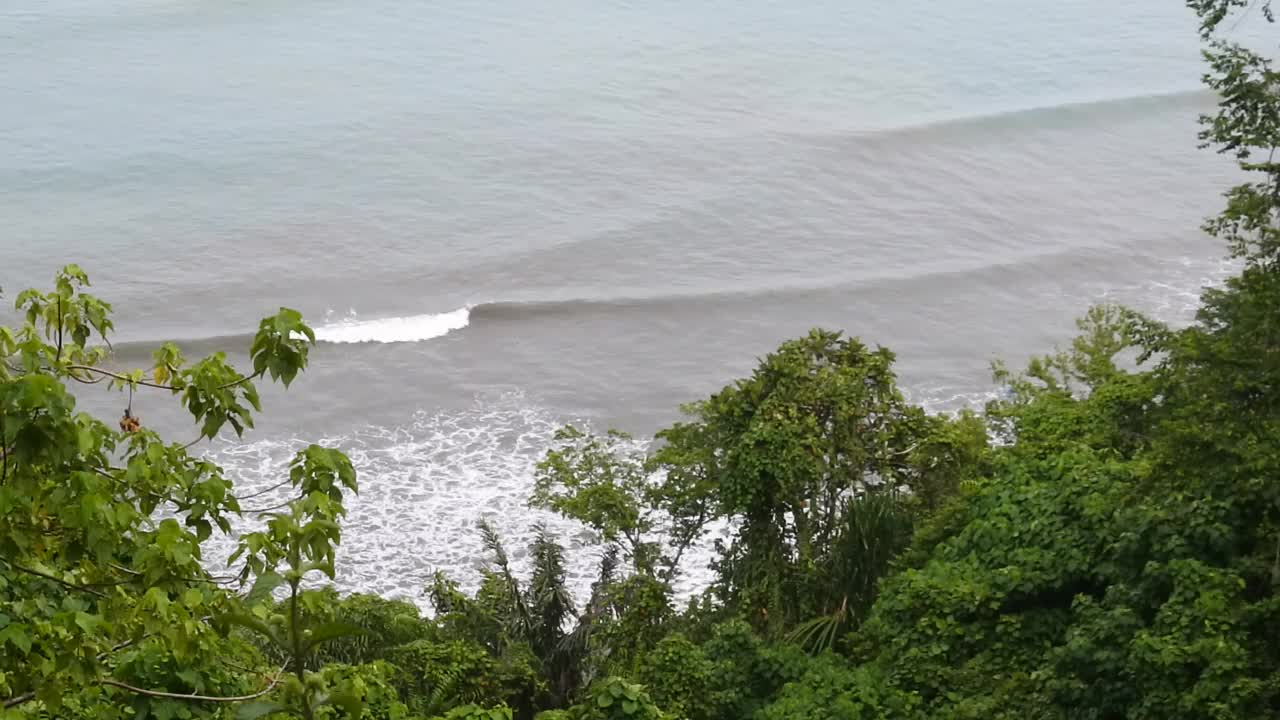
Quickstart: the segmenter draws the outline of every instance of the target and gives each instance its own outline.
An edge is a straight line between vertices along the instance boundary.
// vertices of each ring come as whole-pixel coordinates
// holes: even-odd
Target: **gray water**
[[[1040,2],[956,0],[946,3],[552,0],[546,2],[275,0],[48,0],[0,7],[0,288],[46,285],[57,265],[77,261],[94,277],[95,291],[116,304],[120,363],[142,363],[158,340],[179,339],[189,352],[243,351],[258,318],[285,304],[302,310],[321,334],[312,369],[287,394],[271,393],[259,430],[208,448],[246,490],[274,483],[289,452],[308,440],[334,443],[352,452],[362,476],[341,555],[340,586],[415,597],[433,568],[475,581],[475,519],[490,516],[517,549],[537,521],[547,521],[573,545],[573,573],[584,582],[593,556],[576,527],[524,507],[532,466],[558,425],[572,420],[646,434],[677,418],[677,404],[703,396],[750,369],[759,355],[814,326],[835,327],[896,350],[903,384],[913,399],[938,412],[978,404],[993,391],[987,365],[998,357],[1017,364],[1070,338],[1073,320],[1095,301],[1122,301],[1174,323],[1189,319],[1201,288],[1228,273],[1221,246],[1197,230],[1233,177],[1229,162],[1196,148],[1196,116],[1214,103],[1202,89],[1194,18],[1177,0]],[[193,433],[161,397],[139,397],[136,412],[180,439]],[[105,415],[118,414],[122,399],[85,393],[83,402]]]

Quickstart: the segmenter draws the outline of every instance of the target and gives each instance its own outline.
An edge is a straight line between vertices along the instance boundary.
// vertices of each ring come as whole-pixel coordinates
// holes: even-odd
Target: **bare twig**
[[[129,383],[162,390],[177,391],[184,388],[142,380],[136,380],[125,375],[94,366],[80,365],[68,365],[66,369],[95,373]],[[212,390],[222,390],[248,382],[260,377],[263,373],[254,373],[215,387]]]
[[[151,636],[150,632],[135,639],[124,641],[115,645],[108,650],[98,654],[96,660],[101,661],[111,654],[120,650],[125,649]]]
[[[7,709],[20,705],[34,699],[35,695],[35,691],[29,691],[29,692],[7,699],[3,703],[0,707]]]
[[[186,577],[171,575],[165,575],[158,579],[162,581],[175,581],[197,583],[216,584],[220,585],[233,583],[238,581],[237,577],[224,575],[220,576],[214,575],[210,575],[207,577]],[[113,563],[111,567],[138,578],[144,577],[144,573]]]
[[[676,575],[682,557],[686,549],[702,535],[702,529],[705,525],[708,512],[705,506],[700,512],[695,527],[699,529],[682,537],[676,547],[676,553],[666,566],[663,578],[666,582],[672,582]]]
[[[290,483],[292,480],[286,479],[267,488],[244,496],[238,496],[237,499],[241,501],[258,497],[278,489]]]
[[[275,505],[260,508],[244,509],[242,512],[253,514],[260,514],[287,507],[293,500],[291,499]]]
[[[272,680],[263,690],[249,695],[228,697],[220,696],[209,696],[194,694],[173,693],[143,689],[115,680],[108,678],[100,680],[100,684],[151,697],[206,702],[241,702],[256,699],[269,693],[278,685],[286,668],[282,666],[275,674]]]
[[[100,376],[95,379],[91,379],[77,376],[73,373],[68,373],[68,377],[77,382],[83,384],[92,385],[100,383],[107,378],[104,376]]]
[[[66,369],[84,372],[96,373],[103,376],[114,378],[123,382],[140,385],[153,388],[172,391],[180,389],[169,385],[155,383],[143,380],[134,380],[128,376],[92,366],[78,365],[68,365]]]

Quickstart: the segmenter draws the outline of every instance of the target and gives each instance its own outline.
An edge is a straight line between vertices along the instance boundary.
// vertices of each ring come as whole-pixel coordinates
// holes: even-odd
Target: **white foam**
[[[580,603],[586,600],[598,570],[600,549],[590,531],[572,520],[527,507],[535,466],[554,441],[555,430],[568,420],[529,403],[519,393],[477,400],[471,409],[445,413],[418,412],[398,427],[362,427],[318,443],[344,450],[356,466],[361,493],[348,499],[342,546],[338,549],[336,586],[343,592],[361,591],[408,599],[428,610],[422,591],[434,570],[441,570],[472,592],[479,586],[481,567],[487,560],[476,523],[484,517],[501,533],[515,571],[526,578],[529,567],[526,549],[541,522],[565,547],[568,581]],[[287,477],[290,456],[308,443],[304,438],[216,444],[210,458],[222,466],[241,496],[267,489]],[[710,537],[705,545],[687,552],[681,564],[688,573],[679,589],[687,593],[705,587],[712,577],[706,566],[711,557]],[[206,545],[206,561],[215,572],[223,571],[235,539],[216,535]],[[274,506],[289,497],[287,485],[243,502],[246,509]],[[232,528],[240,532],[261,527],[261,519],[247,515]]]
[[[351,312],[343,321],[323,325],[315,329],[316,339],[323,342],[338,343],[382,343],[417,342],[442,336],[452,331],[468,327],[470,320],[470,307],[463,307],[450,312],[358,321]]]
[[[1120,304],[1148,314],[1156,319],[1177,327],[1183,327],[1193,322],[1200,307],[1204,288],[1220,288],[1227,279],[1240,271],[1242,265],[1237,260],[1219,257],[1197,258],[1187,256],[1152,260],[1153,270],[1146,279],[1138,280],[1126,285],[1097,288],[1090,288],[1093,301]]]
[[[993,386],[984,388],[962,388],[954,386],[921,386],[902,388],[905,398],[911,403],[918,405],[927,413],[932,415],[942,413],[955,414],[963,410],[982,411],[989,401],[1001,397],[1001,389]]]

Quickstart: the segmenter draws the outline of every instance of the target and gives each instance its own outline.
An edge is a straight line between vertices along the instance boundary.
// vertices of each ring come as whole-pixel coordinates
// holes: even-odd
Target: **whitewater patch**
[[[453,331],[463,329],[470,324],[471,306],[466,306],[450,312],[378,319],[360,320],[352,316],[338,322],[324,324],[314,329],[317,341],[342,344],[361,343],[385,343],[418,342],[443,336]]]
[[[366,592],[407,599],[430,611],[423,592],[435,570],[442,571],[470,592],[478,588],[488,557],[477,526],[482,519],[491,523],[503,539],[515,572],[525,578],[530,570],[529,545],[541,525],[565,547],[567,580],[579,602],[586,600],[598,573],[601,547],[591,531],[575,521],[528,506],[536,465],[554,443],[554,434],[568,419],[528,401],[520,392],[477,399],[469,409],[446,412],[418,412],[396,427],[366,426],[315,441],[345,451],[358,471],[359,494],[347,498],[342,543],[338,550],[335,586],[342,592]],[[257,495],[243,502],[246,510],[275,507],[290,498],[290,486],[274,487],[287,478],[289,459],[312,440],[300,438],[217,443],[208,453],[234,483],[239,496]],[[706,586],[712,578],[708,567],[713,537],[688,553],[682,565],[687,572],[677,590],[682,597]],[[224,572],[236,540],[216,534],[205,547],[206,564],[215,572]],[[233,523],[233,535],[261,528],[266,518],[249,511]]]

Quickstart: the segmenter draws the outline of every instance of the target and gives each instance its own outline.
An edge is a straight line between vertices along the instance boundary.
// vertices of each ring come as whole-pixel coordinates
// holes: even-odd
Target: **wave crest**
[[[417,342],[435,338],[466,327],[470,324],[471,307],[467,306],[449,312],[367,320],[346,320],[336,323],[328,324],[315,328],[316,340],[322,342],[346,344],[355,343],[384,343]]]

